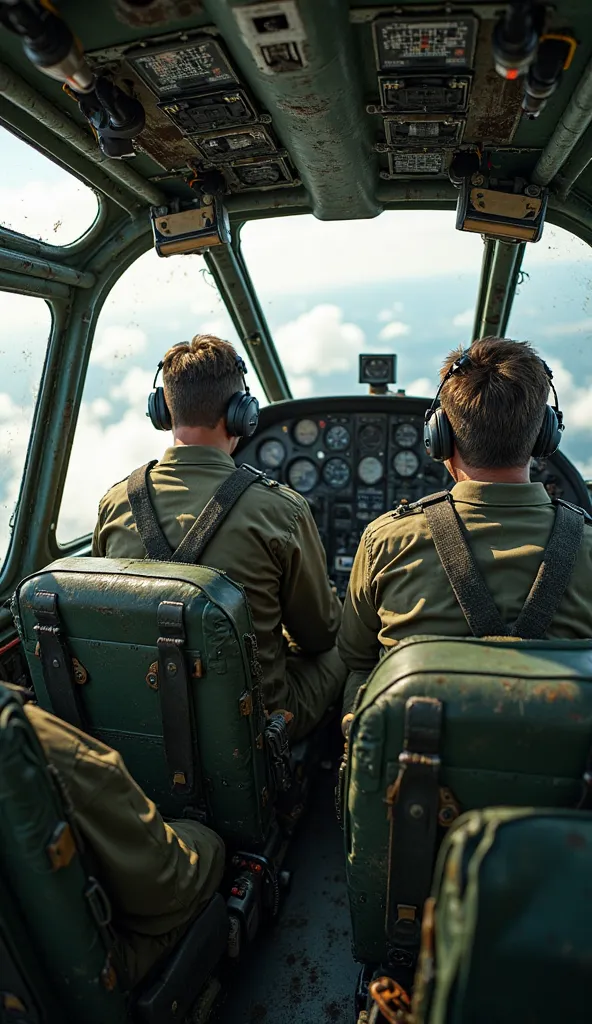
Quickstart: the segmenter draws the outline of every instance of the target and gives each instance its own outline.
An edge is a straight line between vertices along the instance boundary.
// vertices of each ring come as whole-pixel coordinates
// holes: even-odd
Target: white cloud
[[[558,394],[560,408],[564,411],[567,439],[571,432],[592,432],[592,377],[577,383],[573,375],[564,365],[562,361],[547,353],[543,353],[543,356],[552,368],[554,376],[553,380]]]
[[[388,340],[408,334],[410,329],[408,325],[400,321],[392,321],[384,326],[379,333],[379,338],[382,340]]]
[[[321,304],[290,322],[283,325],[274,332],[275,341],[287,374],[304,375],[313,373],[319,376],[326,376],[332,373],[349,370],[358,353],[365,348],[365,334],[357,324],[343,322],[343,312],[338,306]]]
[[[381,310],[377,315],[377,320],[382,323],[390,321],[394,315],[400,314],[404,308],[404,303],[397,301],[392,304],[390,308]]]
[[[547,337],[553,337],[570,336],[580,334],[592,334],[592,317],[578,321],[558,324],[548,324],[538,331],[540,334]]]
[[[120,363],[138,355],[146,349],[147,343],[146,333],[138,327],[127,327],[119,325],[113,325],[102,328],[94,342],[91,352],[90,359],[91,364],[109,368],[116,362]]]
[[[307,375],[302,376],[292,376],[290,380],[291,391],[294,398],[305,398],[309,397],[313,394],[314,386],[314,382],[312,377]]]
[[[115,400],[125,400],[131,408],[146,410],[147,400],[153,384],[154,374],[138,367],[133,367],[121,381],[110,390],[110,397]]]
[[[413,381],[405,388],[406,394],[422,397],[431,396],[435,389],[435,385],[433,380],[431,380],[427,377],[422,377]]]
[[[452,322],[453,326],[458,327],[471,327],[473,324],[475,313],[474,309],[470,308],[454,316]]]
[[[32,180],[18,186],[0,188],[0,208],[3,212],[3,225],[10,229],[57,246],[74,242],[90,228],[97,214],[97,200],[94,193],[75,178],[64,173],[64,181],[51,183],[40,180]]]

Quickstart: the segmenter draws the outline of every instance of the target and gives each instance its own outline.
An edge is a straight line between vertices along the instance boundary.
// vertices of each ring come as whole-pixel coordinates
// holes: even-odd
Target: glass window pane
[[[172,440],[169,433],[155,431],[146,415],[147,400],[159,360],[168,348],[199,333],[211,333],[231,341],[249,367],[248,383],[263,405],[264,401],[258,382],[213,280],[200,256],[158,257],[153,250],[138,259],[115,284],[104,305],[97,324],[57,528],[58,542],[67,543],[93,530],[96,520],[99,500],[112,484],[128,476],[133,469],[152,459],[160,457]]]
[[[0,566],[4,563],[9,545],[12,522],[19,495],[36,400],[51,328],[51,311],[42,299],[14,294],[0,291],[0,359],[2,367],[2,381],[0,385]]]
[[[564,229],[547,224],[540,243],[527,246],[522,268],[523,276],[516,293],[507,334],[518,340],[530,340],[552,368],[560,406],[564,413],[565,429],[560,448],[578,467],[586,479],[592,479],[592,294],[590,287],[592,268],[592,249],[584,242]]]
[[[393,352],[398,354],[398,384],[410,393],[426,395],[433,393],[439,365],[449,349],[470,339],[480,271],[483,244],[480,237],[456,231],[454,211],[387,211],[376,219],[351,222],[320,222],[310,215],[247,223],[241,233],[243,252],[295,397],[367,391],[367,386],[358,384],[358,352]]]
[[[0,162],[2,169],[0,185],[0,223],[6,228],[56,246],[67,245],[77,240],[91,227],[97,215],[98,203],[96,194],[87,186],[49,159],[0,126]]]

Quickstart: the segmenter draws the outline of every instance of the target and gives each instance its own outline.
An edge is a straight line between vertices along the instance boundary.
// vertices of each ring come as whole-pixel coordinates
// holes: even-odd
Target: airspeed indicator
[[[412,450],[402,450],[397,453],[393,460],[393,467],[400,477],[410,477],[414,475],[419,468],[419,460],[417,455]]]

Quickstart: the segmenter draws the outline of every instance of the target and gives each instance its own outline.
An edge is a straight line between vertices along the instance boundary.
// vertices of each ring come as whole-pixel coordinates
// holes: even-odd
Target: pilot
[[[115,952],[126,971],[131,986],[137,984],[161,957],[166,958],[196,916],[217,890],[224,871],[224,845],[220,837],[204,825],[189,819],[165,823],[154,805],[129,775],[119,753],[31,703],[25,703],[24,710],[39,739],[48,763],[54,767],[65,798],[71,806],[71,818],[92,858],[111,905],[116,939]],[[3,682],[24,700],[26,692]]]
[[[346,670],[334,645],[341,618],[341,606],[328,581],[324,550],[307,501],[288,487],[257,482],[243,493],[209,542],[200,561],[228,573],[230,578],[244,587],[250,605],[263,677],[264,702],[268,711],[285,710],[293,716],[289,726],[292,742],[304,737],[319,723],[328,707],[341,699]],[[244,364],[230,343],[212,336],[197,336],[190,342],[170,348],[163,360],[164,397],[172,420],[173,444],[149,472],[149,491],[159,525],[169,545],[175,550],[221,483],[236,469],[232,455],[245,428],[233,423],[232,407],[245,395]],[[101,500],[92,549],[94,555],[116,558],[142,558],[147,555],[128,498],[128,480],[116,484]]]
[[[426,416],[426,450],[445,464],[455,483],[451,492],[453,507],[460,519],[462,533],[476,564],[493,604],[491,636],[516,622],[531,590],[556,521],[556,508],[541,482],[530,483],[530,457],[550,455],[558,446],[563,414],[547,404],[553,374],[529,344],[491,337],[475,341],[465,354],[461,349],[450,353],[441,371],[440,409],[433,406]],[[353,565],[337,647],[350,672],[345,687],[343,729],[347,734],[357,693],[380,657],[405,637],[421,634],[452,636],[487,635],[471,628],[451,585],[455,567],[446,570],[437,551],[428,520],[430,514],[419,506],[388,512],[369,525],[363,534]],[[574,567],[544,635],[549,638],[579,639],[592,638],[592,530],[583,528],[584,515],[575,518],[583,537],[573,555]]]

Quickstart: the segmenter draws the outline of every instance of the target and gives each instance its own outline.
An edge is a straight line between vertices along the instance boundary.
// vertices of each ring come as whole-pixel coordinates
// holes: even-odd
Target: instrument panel
[[[240,442],[235,455],[237,465],[245,462],[265,471],[268,476],[286,484],[306,498],[310,505],[327,555],[328,569],[340,596],[344,596],[361,534],[369,522],[402,502],[412,502],[424,495],[453,485],[445,466],[428,458],[423,445],[423,422],[430,400],[397,395],[336,397],[278,402],[261,410],[258,430],[252,438]],[[566,458],[558,453],[549,460],[533,462],[532,479],[541,479],[552,497],[561,497],[589,508],[590,502],[583,480]]]

